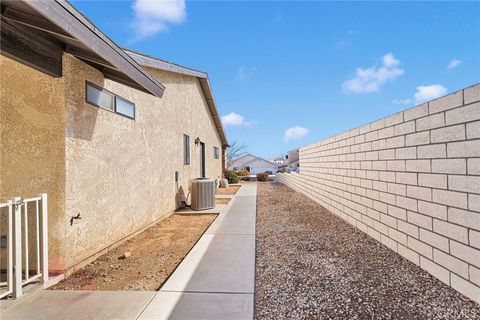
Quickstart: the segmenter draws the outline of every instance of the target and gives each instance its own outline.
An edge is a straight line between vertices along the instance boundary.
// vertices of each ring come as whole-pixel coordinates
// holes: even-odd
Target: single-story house
[[[178,65],[119,47],[70,4],[63,0],[41,0],[37,1],[1,1],[1,41],[0,70],[1,74],[0,137],[0,199],[48,193],[49,267],[51,271],[68,274],[90,261],[98,254],[174,211],[188,192],[188,180],[199,177],[222,178],[225,165],[225,149],[228,143],[217,109],[207,73]]]
[[[277,171],[277,165],[267,160],[256,156],[251,154],[247,154],[233,161],[229,168],[231,170],[235,170],[245,169],[249,171],[253,175],[260,173],[266,172],[270,172],[274,175]]]

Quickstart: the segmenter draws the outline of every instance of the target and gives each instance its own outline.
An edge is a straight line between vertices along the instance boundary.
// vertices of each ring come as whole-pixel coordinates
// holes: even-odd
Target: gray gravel
[[[345,222],[305,196],[283,185],[275,183],[259,183],[257,199],[257,244],[255,307],[256,319],[480,319],[480,306],[444,284],[416,266]]]

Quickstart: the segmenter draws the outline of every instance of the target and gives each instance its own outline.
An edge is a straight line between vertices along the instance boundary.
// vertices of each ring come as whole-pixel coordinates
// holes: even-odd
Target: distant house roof
[[[245,164],[246,166],[250,166],[255,162],[260,162],[267,165],[267,166],[274,167],[275,167],[276,169],[277,165],[273,163],[272,162],[260,157],[255,157],[257,158],[253,159]]]
[[[233,160],[230,166],[229,166],[230,168],[237,167],[241,167],[246,163],[257,157],[253,155],[248,153],[246,154],[241,156]]]
[[[137,61],[140,65],[166,71],[190,76],[198,78],[208,106],[215,124],[217,130],[224,146],[228,146],[228,141],[218,110],[213,94],[213,92],[208,77],[207,73],[189,68],[165,61],[164,60],[127,49],[124,49],[127,54]]]
[[[238,161],[239,161],[246,158],[258,158],[255,155],[248,153],[246,154],[245,154],[233,160],[235,161],[233,162]]]
[[[146,92],[161,97],[165,88],[133,59],[68,2],[64,0],[34,0],[10,1],[2,0],[1,5],[1,40],[2,54],[31,66],[53,76],[62,77],[62,54],[66,51],[102,72],[105,77]]]
[[[255,161],[261,161],[271,166],[276,167],[278,166],[272,162],[260,157],[251,154],[247,154],[234,160],[232,164],[230,166],[231,168],[236,167],[245,167]]]

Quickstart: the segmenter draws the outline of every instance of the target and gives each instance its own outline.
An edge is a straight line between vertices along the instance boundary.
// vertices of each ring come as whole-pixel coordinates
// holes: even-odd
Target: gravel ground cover
[[[281,184],[273,183],[259,183],[257,198],[257,244],[255,304],[256,319],[480,319],[480,306],[431,276],[421,269],[342,220],[305,196]]]

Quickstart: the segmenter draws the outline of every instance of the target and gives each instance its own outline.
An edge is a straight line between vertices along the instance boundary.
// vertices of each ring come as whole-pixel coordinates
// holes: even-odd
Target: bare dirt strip
[[[216,214],[191,215],[181,215],[173,214],[103,255],[85,267],[51,288],[55,290],[107,290],[111,291],[122,290],[145,290],[149,291],[158,289],[164,283],[216,217]]]

